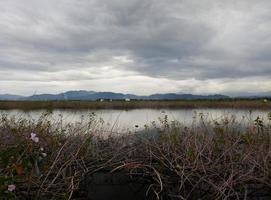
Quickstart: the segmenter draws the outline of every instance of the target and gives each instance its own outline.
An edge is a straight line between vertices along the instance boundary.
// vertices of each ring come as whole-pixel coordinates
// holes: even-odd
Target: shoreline
[[[14,109],[23,110],[40,110],[45,109],[49,110],[56,109],[68,109],[72,110],[74,109],[78,110],[82,109],[92,109],[96,110],[103,109],[118,109],[122,110],[141,109],[188,109],[211,108],[215,108],[244,109],[253,109],[266,110],[271,109],[271,99],[264,103],[263,99],[252,100],[248,99],[228,99],[226,100],[133,100],[129,102],[121,101],[106,101],[102,102],[94,101],[0,101],[0,110],[10,110]]]

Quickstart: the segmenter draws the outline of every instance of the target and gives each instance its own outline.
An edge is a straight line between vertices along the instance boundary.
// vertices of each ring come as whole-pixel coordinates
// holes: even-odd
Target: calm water
[[[62,119],[64,123],[85,122],[89,121],[89,118],[94,118],[98,121],[103,121],[107,126],[111,126],[117,129],[121,128],[124,129],[134,129],[137,124],[139,129],[144,127],[145,124],[150,124],[154,121],[159,122],[159,118],[163,118],[167,116],[169,121],[177,120],[186,125],[190,124],[194,121],[195,123],[195,116],[199,117],[201,115],[208,120],[220,120],[226,117],[235,117],[238,121],[246,123],[255,119],[259,116],[267,121],[267,115],[269,111],[258,110],[250,111],[246,110],[230,109],[147,109],[121,110],[113,110],[107,109],[105,110],[82,110],[78,111],[74,110],[54,110],[52,114],[47,118],[54,122]],[[26,112],[18,110],[0,110],[0,114],[6,114],[9,116],[14,116],[17,118],[29,118],[37,120],[46,110],[40,110],[30,111]]]

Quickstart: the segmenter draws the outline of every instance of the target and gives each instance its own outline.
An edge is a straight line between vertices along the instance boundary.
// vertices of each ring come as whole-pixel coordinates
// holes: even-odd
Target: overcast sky
[[[271,0],[265,0],[96,0],[0,0],[0,93],[11,93],[27,95],[35,93],[54,93],[78,89],[101,91],[109,91],[139,94],[143,94],[173,92],[203,94],[221,93],[226,94],[271,91]]]

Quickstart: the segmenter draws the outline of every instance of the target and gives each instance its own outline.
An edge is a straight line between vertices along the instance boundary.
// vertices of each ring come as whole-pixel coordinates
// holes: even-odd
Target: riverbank
[[[101,199],[105,199],[104,194],[111,192],[112,198],[119,193],[118,191],[123,191],[123,196],[127,191],[127,180],[132,187],[138,186],[139,195],[145,195],[147,199],[206,199],[257,199],[261,197],[271,198],[270,194],[271,184],[270,180],[271,156],[271,114],[266,122],[260,117],[247,122],[245,126],[233,118],[227,116],[217,121],[205,121],[200,114],[197,117],[200,123],[187,127],[175,121],[170,122],[166,117],[159,124],[155,124],[151,127],[146,127],[144,131],[119,135],[115,133],[106,132],[91,121],[87,124],[74,123],[64,126],[61,122],[51,123],[45,114],[38,121],[10,118],[3,115],[0,119],[0,196],[9,199],[90,199],[95,195]]]
[[[51,109],[113,109],[130,109],[149,108],[158,109],[167,108],[171,109],[184,108],[216,108],[251,109],[271,109],[271,100],[263,99],[259,99],[255,100],[251,99],[226,99],[222,100],[170,100],[166,101],[162,100],[134,100],[126,102],[127,101],[105,101],[101,102],[97,101],[0,101],[0,110],[18,109],[22,110]]]

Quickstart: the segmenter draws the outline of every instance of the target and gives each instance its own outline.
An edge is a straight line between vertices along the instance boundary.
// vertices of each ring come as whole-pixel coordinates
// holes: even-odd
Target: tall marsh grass
[[[76,123],[65,125],[60,121],[54,123],[48,119],[49,113],[44,113],[39,120],[16,119],[2,115],[0,119],[0,199],[85,199],[88,195],[81,185],[84,178],[101,171],[110,174],[119,172],[144,179],[148,189],[145,195],[147,199],[256,199],[264,196],[271,198],[271,115],[265,120],[259,117],[245,123],[237,121],[234,117],[226,116],[219,120],[207,120],[202,113],[194,117],[195,123],[188,127],[177,121],[169,121],[167,117],[161,118],[160,122],[145,126],[145,129],[136,133],[118,134],[104,131],[95,118],[90,118],[89,123]]]

